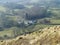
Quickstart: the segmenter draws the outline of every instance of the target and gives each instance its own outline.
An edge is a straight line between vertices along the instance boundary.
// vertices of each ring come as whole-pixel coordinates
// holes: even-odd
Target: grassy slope
[[[49,27],[48,29],[48,27],[41,30],[39,28],[39,31],[34,32],[30,34],[28,34],[24,36],[20,36],[14,39],[10,40],[8,40],[1,42],[0,43],[3,43],[0,45],[5,45],[9,44],[7,45],[60,45],[60,26],[52,26],[54,27]],[[27,39],[27,37],[28,37],[28,38]],[[6,43],[7,43],[7,44],[6,44]]]
[[[19,29],[20,31],[18,33],[30,32],[38,30],[42,28],[53,26],[55,25],[51,25],[39,24],[35,24],[37,25],[33,25],[26,28],[21,29],[20,27]],[[0,34],[0,36],[3,36],[8,34],[10,37],[12,33],[13,36],[13,30],[15,29],[8,28],[10,29],[5,29],[5,31],[1,31]],[[60,9],[49,9],[53,12],[52,13],[56,14],[57,18],[58,17],[60,16]],[[52,24],[60,24],[60,19],[56,19],[52,18],[51,21]],[[16,21],[18,16],[16,17],[14,16],[9,18],[14,19],[12,20]],[[0,7],[0,11],[5,11],[3,10],[7,9],[1,6]]]

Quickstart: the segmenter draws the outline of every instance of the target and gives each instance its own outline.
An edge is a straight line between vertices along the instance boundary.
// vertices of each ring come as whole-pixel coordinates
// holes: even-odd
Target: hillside
[[[60,45],[60,26],[54,26],[52,27],[48,27],[38,31],[34,32],[33,33],[21,36],[18,37],[14,39],[5,40],[1,40],[0,45]],[[28,38],[27,39],[27,37],[28,37]]]
[[[60,45],[60,38],[59,40],[60,36],[60,26],[57,25],[60,25],[60,0],[25,0],[27,1],[23,0],[9,0],[11,1],[7,0],[0,0],[0,45]]]

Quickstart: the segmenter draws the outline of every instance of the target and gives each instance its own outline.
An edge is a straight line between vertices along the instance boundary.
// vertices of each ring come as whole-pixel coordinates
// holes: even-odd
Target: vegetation
[[[25,35],[33,32],[37,30],[42,29],[46,27],[55,26],[56,25],[60,25],[60,10],[59,1],[53,0],[53,1],[48,4],[48,3],[43,4],[45,3],[42,4],[44,5],[40,4],[40,0],[37,5],[37,3],[32,4],[34,3],[30,4],[32,3],[26,4],[25,2],[22,6],[22,4],[20,4],[19,0],[16,4],[16,1],[15,3],[11,2],[8,2],[4,3],[4,2],[0,4],[0,38],[1,36],[4,40],[5,38],[3,37],[7,37],[11,38],[21,35],[25,34],[23,35]],[[50,0],[47,1],[49,2]],[[45,0],[44,2],[46,2]],[[52,4],[53,4],[53,5],[52,6]],[[55,6],[55,4],[56,4],[56,5]],[[41,5],[42,5],[42,6],[41,7]],[[7,34],[8,34],[8,35],[7,36]]]
[[[12,0],[8,1],[10,0],[4,0],[6,1],[2,0],[0,2],[0,45],[60,45],[60,25],[59,27],[60,23],[60,0],[43,0],[45,1],[41,0],[36,0],[36,2],[33,0],[25,0],[27,1],[23,0]]]
[[[49,45],[58,45],[56,44],[60,45],[60,40],[59,42],[60,38],[60,26],[51,26],[53,27],[48,27],[40,30],[40,29],[30,34],[28,34],[16,37],[15,39],[3,40],[0,41],[0,44],[3,45],[22,45],[20,44],[25,45],[46,45],[44,44]],[[58,30],[58,31],[57,32],[57,30]],[[6,35],[5,36],[6,38]],[[28,37],[28,38],[27,39],[27,37]]]

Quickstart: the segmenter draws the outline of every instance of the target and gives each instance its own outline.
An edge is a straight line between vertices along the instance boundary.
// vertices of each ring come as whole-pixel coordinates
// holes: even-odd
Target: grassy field
[[[17,29],[19,28],[16,29],[16,26],[14,30],[14,28],[5,29],[4,31],[0,31],[0,37],[4,37],[4,35],[7,35],[9,37],[13,37],[15,35],[13,31],[16,31],[17,34],[24,34],[26,32],[32,32],[37,30],[42,29],[46,27],[55,26],[53,25],[49,25],[39,24],[35,24],[37,25],[33,25],[26,28],[21,28]]]
[[[12,30],[3,30],[5,31],[0,31],[0,36],[3,37],[5,35],[12,36],[13,32]]]
[[[15,31],[16,31],[15,34],[16,32],[19,36],[21,33],[21,35],[26,33],[27,32],[31,32],[42,29],[48,27],[55,26],[56,25],[60,25],[60,19],[55,18],[50,18],[51,24],[45,24],[37,23],[33,25],[31,25],[27,27],[21,27],[23,28],[17,27],[13,27],[6,29],[5,29],[2,31],[0,31],[0,37],[4,37],[4,35],[8,35],[9,37],[13,37],[15,35],[14,32]],[[59,10],[57,9],[50,9],[50,11],[55,15],[52,17],[56,16],[55,17],[57,16],[58,18],[60,15],[60,8]],[[6,16],[9,18],[11,18],[12,21],[12,18],[15,22],[19,17],[20,20],[19,16],[14,16],[10,17]],[[0,6],[0,8],[3,8],[1,9],[0,10],[4,10],[6,9]],[[43,19],[39,19],[38,22],[44,19],[43,17]],[[49,19],[48,17],[47,19]]]
[[[5,12],[7,8],[6,8],[2,6],[0,6],[0,10],[1,12]]]
[[[55,24],[60,25],[60,19],[52,19],[51,22],[53,24]]]

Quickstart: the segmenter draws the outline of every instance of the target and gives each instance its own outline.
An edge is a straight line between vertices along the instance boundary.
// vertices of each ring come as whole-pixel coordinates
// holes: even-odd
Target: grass
[[[48,11],[51,11],[53,17],[58,17],[56,18],[60,17],[60,7],[59,9],[53,8]]]
[[[3,30],[5,31],[0,31],[0,37],[4,37],[4,35],[8,35],[10,37],[14,36],[13,35],[12,36],[13,32],[12,30]]]
[[[26,28],[19,28],[15,27],[14,29],[14,27],[7,29],[3,30],[5,31],[0,31],[0,37],[4,37],[4,35],[8,35],[9,37],[13,37],[14,35],[13,29],[15,31],[16,29],[16,33],[19,34],[24,34],[26,32],[31,32],[42,29],[43,28],[52,26],[54,25],[49,25],[39,24],[35,24],[37,25],[33,25]]]
[[[55,24],[60,25],[60,19],[52,19],[51,22],[53,24]]]
[[[14,34],[13,30],[17,32],[16,33],[20,35],[20,34],[24,34],[26,32],[31,32],[35,31],[48,27],[54,26],[55,25],[51,25],[41,24],[34,24],[36,25],[32,25],[28,27],[24,28],[20,28],[14,27],[7,29],[3,30],[5,31],[0,31],[0,38],[1,36],[4,37],[4,35],[8,35],[9,37],[13,37],[14,35]]]
[[[6,8],[2,6],[0,6],[0,11],[5,12],[6,10]]]
[[[4,31],[0,31],[0,36],[2,36],[3,37],[4,35],[7,35],[11,37],[14,35],[14,33],[13,30],[15,30],[16,29],[18,34],[22,34],[23,33],[24,34],[25,32],[33,32],[33,31],[39,30],[45,28],[45,27],[50,27],[55,25],[48,25],[48,24],[40,24],[39,22],[38,24],[32,25],[25,28],[17,28],[17,27],[16,28],[13,28],[13,27],[8,29],[4,29]],[[50,21],[51,21],[51,24],[56,24],[56,25],[59,25],[60,24],[60,19],[51,19]],[[60,16],[60,10],[57,9],[51,9],[52,13],[56,14],[56,15],[58,15],[58,18]],[[19,16],[7,16],[10,19],[15,21],[18,20],[18,17],[20,19]],[[2,10],[2,11],[6,9],[4,7],[0,6],[0,11]],[[42,19],[43,20],[43,19]],[[16,28],[17,28],[17,29]]]

